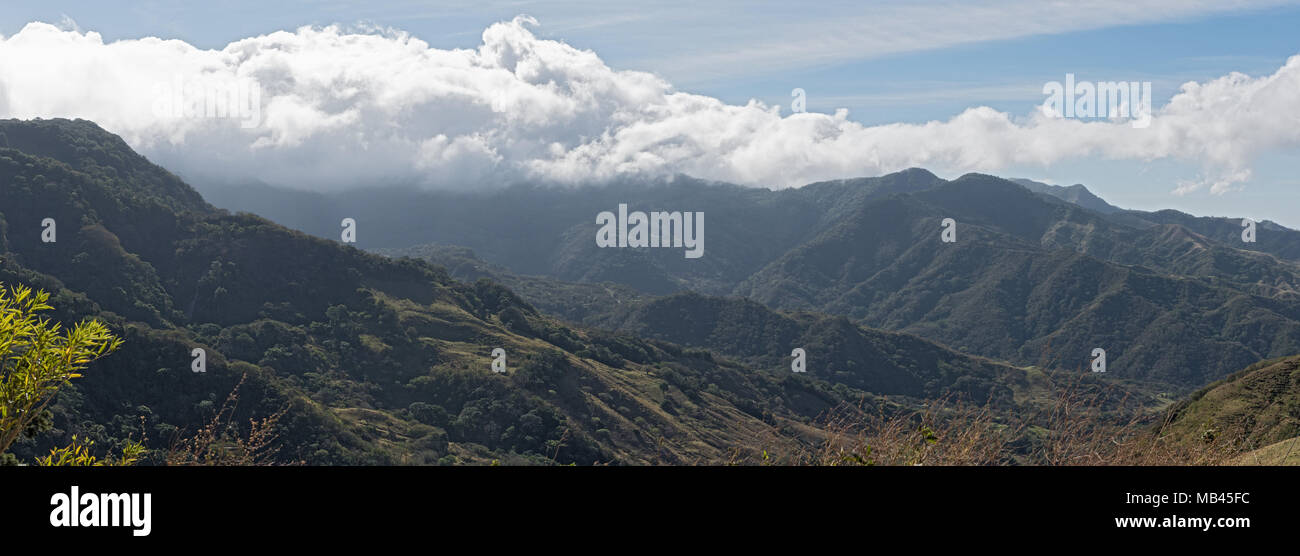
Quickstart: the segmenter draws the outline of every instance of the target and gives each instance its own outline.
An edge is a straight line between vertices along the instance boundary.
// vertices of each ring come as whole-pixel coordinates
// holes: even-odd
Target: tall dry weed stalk
[[[238,404],[240,388],[247,377],[246,373],[235,386],[211,420],[192,436],[174,441],[165,458],[166,465],[254,466],[259,465],[272,465],[278,449],[275,445],[277,437],[276,427],[280,419],[287,413],[288,407],[260,420],[249,419],[247,434],[242,434],[232,417]]]

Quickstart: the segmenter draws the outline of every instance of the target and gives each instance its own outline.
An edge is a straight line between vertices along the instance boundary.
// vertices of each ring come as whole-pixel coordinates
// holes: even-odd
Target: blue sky
[[[1156,2],[1139,10],[1109,14],[1067,3],[980,3],[698,2],[624,3],[608,2],[443,2],[433,6],[420,2],[237,2],[211,3],[125,2],[126,7],[104,3],[9,0],[0,16],[0,34],[11,37],[32,20],[69,25],[100,33],[106,41],[154,36],[180,39],[202,49],[220,49],[231,41],[306,25],[342,24],[358,28],[373,25],[404,30],[438,48],[476,48],[486,27],[524,13],[537,18],[536,36],[594,51],[612,69],[652,71],[679,90],[710,96],[738,106],[752,99],[789,108],[791,88],[806,90],[808,111],[828,113],[847,107],[850,119],[869,126],[947,120],[974,106],[988,106],[1015,116],[1027,115],[1043,102],[1042,85],[1072,73],[1085,80],[1152,81],[1155,107],[1163,106],[1186,81],[1208,81],[1237,71],[1256,77],[1271,74],[1300,51],[1300,6],[1287,2]],[[1044,165],[1010,165],[994,173],[1066,184],[1082,182],[1114,204],[1135,209],[1176,208],[1196,214],[1246,216],[1300,226],[1300,153],[1282,147],[1257,154],[1251,178],[1238,190],[1216,195],[1204,189],[1180,196],[1169,193],[1179,181],[1196,179],[1203,170],[1181,160],[1108,160],[1081,158]]]

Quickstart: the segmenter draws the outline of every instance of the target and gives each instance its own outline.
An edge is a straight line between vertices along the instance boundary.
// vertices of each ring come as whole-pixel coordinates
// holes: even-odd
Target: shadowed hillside
[[[818,435],[813,419],[826,408],[867,394],[807,378],[763,373],[672,344],[568,327],[544,316],[509,290],[490,281],[456,282],[438,267],[410,259],[392,260],[284,228],[259,217],[214,210],[172,175],[134,154],[118,139],[86,121],[0,122],[9,145],[0,152],[0,283],[30,285],[52,292],[58,320],[69,323],[91,315],[107,322],[126,340],[123,348],[63,391],[51,409],[52,431],[38,439],[17,445],[13,452],[26,460],[75,434],[111,449],[129,437],[146,437],[156,459],[171,443],[205,425],[244,376],[233,424],[287,410],[281,422],[279,460],[311,463],[438,463],[503,461],[545,463],[685,463],[720,460],[729,449],[760,436],[780,444]],[[206,350],[206,373],[191,372],[191,350]],[[506,373],[491,372],[496,348],[506,350]],[[56,242],[41,241],[46,217],[56,220]]]

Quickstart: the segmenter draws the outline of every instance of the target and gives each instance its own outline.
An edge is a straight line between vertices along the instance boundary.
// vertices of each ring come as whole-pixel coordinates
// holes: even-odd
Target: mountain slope
[[[711,297],[689,292],[650,298],[618,284],[567,283],[543,277],[523,277],[480,260],[468,249],[443,246],[425,246],[404,250],[377,250],[381,252],[410,254],[444,266],[458,279],[488,277],[506,284],[539,309],[590,326],[701,349],[735,358],[751,367],[781,373],[790,372],[792,349],[805,348],[808,375],[880,394],[924,398],[958,395],[982,403],[1009,405],[1016,393],[1031,387],[1025,371],[997,362],[965,355],[912,335],[858,326],[841,317],[810,313],[783,314],[744,298]]]
[[[612,184],[608,186],[567,189],[519,186],[498,191],[465,193],[425,191],[397,188],[365,188],[324,197],[248,185],[236,200],[222,187],[212,187],[213,195],[241,202],[224,205],[237,210],[247,210],[322,237],[338,238],[342,218],[354,218],[358,224],[357,246],[364,248],[403,248],[432,243],[468,247],[486,260],[525,275],[545,275],[572,282],[619,282],[649,293],[662,294],[686,288],[721,292],[784,250],[798,243],[820,212],[816,206],[793,195],[771,195],[764,191],[679,177],[663,182]],[[628,204],[628,211],[703,211],[707,216],[706,257],[687,260],[683,248],[633,249],[599,249],[592,240],[597,230],[596,215],[603,211],[617,211],[620,204]],[[320,207],[305,215],[299,210],[297,201]]]
[[[1124,210],[1110,204],[1094,194],[1082,184],[1076,184],[1069,186],[1058,186],[1021,178],[1017,178],[1009,180],[1035,192],[1049,195],[1093,211],[1104,214],[1110,214]]]
[[[933,398],[958,394],[976,402],[1013,406],[1015,391],[1028,388],[1027,372],[1000,363],[965,355],[910,335],[859,327],[844,318],[813,314],[781,314],[752,301],[734,298],[711,298],[692,293],[683,293],[629,305],[599,322],[603,327],[689,346],[701,347],[739,358],[755,367],[784,371],[790,369],[792,349],[803,349],[808,375],[880,394]]]
[[[1300,351],[1300,303],[1294,292],[1295,264],[1231,249],[1204,238],[1198,240],[1215,247],[1188,260],[1169,245],[1148,241],[1163,230],[1137,230],[1109,222],[1103,215],[1043,199],[1012,183],[989,176],[972,175],[922,192],[867,200],[849,217],[773,262],[736,287],[735,293],[778,308],[841,313],[870,326],[914,333],[972,353],[1023,363],[1079,368],[1086,365],[1094,348],[1106,349],[1109,372],[1188,389],[1260,359]],[[941,243],[939,223],[945,217],[958,221],[957,242]]]
[[[514,273],[578,283],[614,283],[652,296],[687,290],[711,295],[748,297],[774,308],[844,315],[865,326],[914,333],[965,352],[1027,365],[1076,369],[1089,364],[1094,348],[1106,349],[1109,372],[1185,393],[1260,359],[1300,352],[1300,233],[1261,222],[1255,243],[1241,242],[1240,220],[1193,217],[1172,211],[1146,212],[1116,209],[1080,187],[1061,188],[1021,183],[975,174],[948,181],[917,169],[880,177],[822,182],[791,190],[767,191],[683,179],[667,185],[627,184],[580,190],[525,188],[476,195],[414,192],[354,192],[330,197],[337,215],[318,229],[331,235],[346,212],[370,211],[371,246],[401,249],[434,243],[469,247],[486,261]],[[705,257],[685,260],[676,249],[600,249],[595,246],[595,214],[620,204],[649,209],[703,210],[708,216]],[[618,297],[592,291],[587,300],[548,304],[547,311],[580,319],[600,311],[595,300],[618,303]],[[944,217],[957,221],[957,243],[943,243],[939,236]],[[504,223],[487,233],[468,233],[490,216]],[[361,197],[374,193],[385,200],[371,204]]]
[[[1197,392],[1171,410],[1170,424],[1165,431],[1171,440],[1185,442],[1206,442],[1218,436],[1242,439],[1243,449],[1264,450],[1256,456],[1278,459],[1277,464],[1293,447],[1286,444],[1300,436],[1300,355],[1261,361]],[[1285,446],[1283,453],[1277,454],[1279,446]],[[1255,459],[1247,454],[1249,460]]]
[[[1220,241],[1226,242],[1239,249],[1268,253],[1280,259],[1292,261],[1300,261],[1300,231],[1292,230],[1267,220],[1257,224],[1256,241],[1252,243],[1242,242],[1240,238],[1243,230],[1241,218],[1213,217],[1200,217],[1173,210],[1162,210],[1153,212],[1133,211],[1125,211],[1122,215],[1131,218],[1136,218],[1156,224],[1175,225],[1185,228],[1203,236],[1216,238]]]
[[[393,260],[281,227],[256,216],[214,210],[162,169],[142,163],[119,139],[86,121],[3,122],[0,127],[11,148],[0,148],[0,282],[28,284],[51,291],[62,323],[92,316],[106,321],[127,340],[122,351],[99,363],[58,397],[51,434],[13,449],[26,460],[77,433],[108,449],[132,434],[157,450],[204,425],[245,375],[233,424],[285,410],[277,459],[315,464],[479,462],[550,463],[680,463],[720,461],[738,446],[791,444],[818,437],[814,417],[830,407],[870,395],[805,377],[763,373],[670,344],[572,328],[543,316],[508,290],[487,280],[469,284],[453,281],[440,269],[415,260]],[[26,139],[54,134],[96,155],[78,158],[80,150]],[[191,373],[191,349],[206,349],[207,372]],[[507,373],[492,373],[493,349],[507,352]],[[56,242],[41,241],[44,217],[57,221]],[[11,147],[35,146],[39,156]]]
[[[482,261],[470,248],[429,244],[400,249],[380,248],[371,251],[391,257],[410,257],[423,260],[444,268],[453,278],[463,281],[475,281],[483,277],[505,285],[542,312],[570,322],[590,324],[596,319],[623,305],[651,297],[631,287],[611,282],[566,282],[542,276],[526,276],[517,274],[503,267]]]

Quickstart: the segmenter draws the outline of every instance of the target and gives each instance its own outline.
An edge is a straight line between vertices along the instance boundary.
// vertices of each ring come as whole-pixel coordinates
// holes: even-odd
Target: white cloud
[[[1272,75],[1253,78],[1237,73],[1203,83],[1187,83],[1143,130],[1122,122],[1050,119],[1033,110],[1024,118],[978,106],[942,122],[865,126],[848,119],[846,113],[782,115],[783,108],[754,101],[732,106],[714,98],[682,92],[652,73],[612,70],[594,53],[533,35],[529,18],[488,26],[477,49],[441,50],[400,32],[307,28],[244,39],[219,50],[200,50],[181,41],[150,38],[104,43],[99,34],[34,23],[0,42],[0,117],[79,117],[94,120],[155,160],[186,175],[231,181],[254,179],[301,188],[329,190],[379,183],[416,183],[427,187],[480,188],[520,181],[587,183],[632,176],[662,176],[676,173],[752,185],[784,187],[825,179],[878,174],[916,166],[952,173],[1047,165],[1071,159],[1122,160],[1176,159],[1199,168],[1204,179],[1179,185],[1180,193],[1206,188],[1222,194],[1249,178],[1253,159],[1268,151],[1300,147],[1300,57],[1294,57]],[[242,128],[238,119],[179,117],[158,110],[159,90],[174,84],[258,84],[261,94],[254,128]]]

